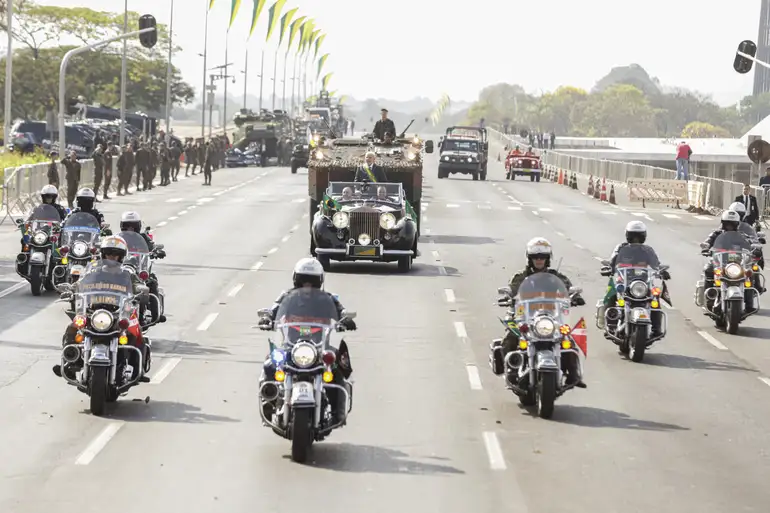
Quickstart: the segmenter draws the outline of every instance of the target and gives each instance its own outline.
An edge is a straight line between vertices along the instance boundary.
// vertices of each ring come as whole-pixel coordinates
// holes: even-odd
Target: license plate
[[[379,253],[379,247],[373,246],[350,246],[350,254],[353,256],[363,256],[376,257],[380,256]]]
[[[298,402],[310,402],[314,401],[314,392],[313,388],[311,384],[306,382],[297,382],[292,385],[291,404],[294,404]]]

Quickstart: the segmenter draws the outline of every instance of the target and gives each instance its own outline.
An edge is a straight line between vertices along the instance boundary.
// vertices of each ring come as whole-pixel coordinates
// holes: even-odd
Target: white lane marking
[[[510,210],[521,211],[522,209],[521,207],[517,206],[508,206],[508,210]]]
[[[184,198],[172,198],[165,201],[168,203],[175,203],[180,202],[184,200]]]
[[[708,221],[715,220],[716,218],[712,216],[700,215],[695,215],[694,218]]]
[[[449,274],[444,266],[439,266],[438,270],[441,275],[446,276]]]
[[[585,249],[582,245],[578,244],[575,244],[575,247],[582,250],[583,249]]]
[[[438,251],[432,251],[432,254],[435,260],[437,261],[441,261],[440,255]]]
[[[542,220],[544,224],[550,224],[550,222],[548,220],[544,219]]]
[[[198,200],[197,199],[198,203],[204,203],[214,201],[214,198],[209,197],[205,197]]]
[[[88,465],[104,448],[111,439],[115,436],[125,423],[121,420],[116,422],[110,422],[101,432],[86,448],[78,457],[75,462],[76,465]]]
[[[617,215],[617,213],[612,211],[602,211],[601,214],[606,215]]]
[[[593,258],[598,261],[600,262],[604,259],[602,257],[598,256],[594,256]]]
[[[268,255],[272,254],[278,251],[278,249],[277,247],[273,247],[268,251]]]
[[[728,348],[707,332],[703,331],[698,331],[697,333],[714,347],[721,350],[728,350]]]
[[[260,261],[256,263],[251,267],[252,272],[253,271],[256,271],[260,269],[263,265],[263,263],[264,262]]]
[[[172,221],[178,219],[178,217],[176,216],[172,216],[167,219],[170,221]]]
[[[472,390],[482,390],[483,388],[480,376],[478,369],[475,365],[469,364],[466,367],[469,383]]]
[[[285,236],[281,239],[282,244],[283,243],[284,243],[288,241],[290,239],[290,235],[287,235]]]
[[[219,191],[215,193],[213,193],[213,196],[217,197],[225,193],[226,192],[228,192],[228,190],[222,190],[224,191]]]
[[[554,211],[550,208],[544,208],[537,209],[542,212],[551,212]]]
[[[197,328],[198,331],[205,331],[211,326],[218,316],[220,314],[215,312],[208,315],[200,324]]]
[[[155,226],[160,227],[164,226],[168,223],[165,221],[164,221],[157,223],[157,225]]]
[[[244,285],[245,284],[241,283],[236,285],[228,292],[227,296],[230,297],[235,297],[238,293],[244,286]]]
[[[426,235],[430,235],[431,231],[431,229],[429,228],[425,228],[424,230]]]
[[[491,205],[485,204],[478,204],[477,207],[479,209],[491,210]]]
[[[293,226],[290,230],[291,233],[292,231],[292,233],[299,229],[299,224],[297,224]]]
[[[451,289],[446,289],[444,290],[447,302],[452,303],[456,302],[456,298],[453,290]]]
[[[492,432],[484,432],[483,435],[484,443],[491,469],[494,470],[506,470],[507,466],[506,465],[504,456],[496,433]]]
[[[538,211],[537,210],[533,210],[532,213],[537,216],[539,216],[540,215]]]
[[[21,281],[8,288],[7,288],[2,291],[0,291],[0,298],[4,297],[24,287],[27,283],[27,281]]]
[[[464,322],[459,321],[455,321],[454,324],[455,330],[458,337],[463,338],[467,338],[467,333]]]
[[[182,211],[181,211],[177,214],[180,216],[184,215],[188,213],[188,210],[184,210]]]
[[[188,210],[191,210],[197,208],[197,205],[192,205],[188,207]]]
[[[307,198],[297,198],[293,200],[292,203],[301,203],[305,202]]]
[[[563,237],[565,237],[565,234],[561,232],[557,232],[559,231],[555,232],[558,236]]]
[[[515,198],[511,195],[506,196],[512,201],[515,203],[517,203],[519,205],[523,205],[523,202],[520,201]]]
[[[449,208],[459,208],[459,205],[457,204],[446,204],[446,207]]]
[[[151,376],[150,380],[150,384],[158,385],[162,383],[179,363],[183,360],[177,357],[169,359],[158,372]]]
[[[762,376],[760,376],[757,378],[765,384],[769,386],[770,386],[770,379]]]
[[[672,219],[679,219],[680,217],[679,215],[673,214],[663,213],[665,214],[662,214],[664,217]]]

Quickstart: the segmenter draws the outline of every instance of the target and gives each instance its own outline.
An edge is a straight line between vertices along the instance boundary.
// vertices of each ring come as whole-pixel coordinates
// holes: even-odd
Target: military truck
[[[265,148],[262,165],[266,166],[270,158],[288,162],[288,154],[279,152],[288,145],[293,137],[292,120],[284,111],[278,110],[271,112],[264,109],[258,114],[242,108],[239,113],[234,116],[234,122],[237,128],[232,146],[244,152],[252,143],[263,144]]]
[[[452,174],[458,173],[465,174],[471,174],[474,180],[485,180],[487,175],[488,157],[489,146],[487,130],[485,128],[466,126],[454,126],[447,129],[445,135],[439,143],[439,159],[438,178],[445,178]]]
[[[433,152],[433,140],[422,140],[417,137],[406,137],[403,132],[391,145],[375,143],[370,137],[347,137],[328,140],[311,153],[308,163],[308,182],[311,240],[310,253],[316,255],[312,240],[312,230],[316,215],[321,215],[329,208],[324,202],[329,199],[325,197],[330,182],[353,182],[357,168],[365,163],[365,155],[369,150],[377,153],[377,162],[384,170],[388,178],[388,183],[398,183],[402,185],[405,198],[405,213],[413,218],[417,224],[417,235],[413,246],[414,256],[418,256],[417,247],[420,230],[421,204],[423,181],[423,154]]]

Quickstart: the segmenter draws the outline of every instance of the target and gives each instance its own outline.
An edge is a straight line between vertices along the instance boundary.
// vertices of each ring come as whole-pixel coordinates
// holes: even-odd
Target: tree
[[[655,113],[644,93],[634,86],[625,84],[612,85],[601,93],[591,95],[587,101],[578,106],[575,112],[576,116],[574,120],[576,133],[588,137],[650,137],[656,135],[655,122]]]
[[[683,130],[680,137],[689,138],[730,138],[730,133],[726,129],[707,123],[696,121],[688,124]]]

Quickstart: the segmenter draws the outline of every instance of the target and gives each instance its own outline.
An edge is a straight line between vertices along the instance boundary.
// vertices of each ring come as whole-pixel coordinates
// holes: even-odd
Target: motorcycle
[[[98,416],[104,415],[107,402],[115,402],[118,397],[140,382],[148,382],[147,374],[151,366],[149,347],[145,348],[147,341],[143,336],[138,317],[138,303],[140,296],[147,292],[147,287],[141,285],[139,294],[134,295],[131,278],[118,261],[102,260],[92,266],[86,274],[75,285],[64,283],[57,287],[61,295],[60,301],[74,302],[74,310],[66,311],[72,322],[70,331],[74,333],[74,341],[66,340],[61,355],[61,375],[68,383],[89,396],[91,413]]]
[[[117,234],[127,242],[128,252],[124,262],[124,267],[137,276],[150,289],[149,300],[154,306],[149,309],[150,319],[141,318],[143,328],[146,329],[163,321],[165,300],[164,290],[158,287],[157,278],[152,272],[153,260],[157,252],[163,249],[165,245],[159,244],[151,251],[141,234],[131,231],[124,231]],[[157,295],[151,292],[157,290]]]
[[[331,345],[331,333],[345,330],[339,321],[334,320],[337,316],[336,308],[325,292],[316,289],[285,298],[279,307],[275,329],[281,332],[282,342],[277,345],[270,340],[270,353],[268,357],[275,369],[274,378],[268,380],[263,367],[260,379],[260,414],[265,425],[271,427],[274,433],[291,441],[291,459],[300,463],[307,460],[313,442],[325,439],[333,430],[343,426],[352,407],[353,384],[344,375],[342,359],[348,357],[343,341],[337,351]],[[345,395],[345,411],[340,413],[341,419],[334,423],[332,413],[332,404],[327,393],[332,390]],[[263,319],[270,319],[270,309],[261,309],[258,315]],[[269,419],[264,407],[267,402],[273,404],[273,413]],[[357,315],[353,312],[346,312],[343,318],[352,319]],[[274,328],[269,324],[266,330]]]
[[[765,290],[765,279],[762,273],[763,261],[763,253],[761,248],[752,251],[752,274],[751,276],[752,286],[758,290],[762,294]],[[766,241],[764,232],[757,232],[752,226],[745,222],[741,222],[738,231],[744,234],[751,244],[765,245]]]
[[[616,306],[607,308],[603,299],[599,300],[596,306],[596,327],[604,331],[604,336],[620,347],[619,352],[637,363],[642,362],[646,350],[656,342],[664,338],[667,332],[667,313],[661,309],[660,301],[670,302],[661,276],[670,266],[661,265],[655,251],[649,246],[641,244],[630,244],[621,248],[617,254],[614,282],[616,297]],[[602,269],[600,274],[605,277],[612,276],[611,261],[601,260]]]
[[[568,290],[561,279],[549,273],[535,273],[525,279],[519,288],[516,298],[511,299],[509,287],[498,288],[498,305],[504,307],[515,307],[515,311],[509,311],[505,319],[500,319],[508,331],[519,340],[517,349],[503,355],[502,339],[495,339],[491,346],[490,365],[504,372],[507,385],[518,397],[523,406],[536,405],[538,417],[549,419],[553,413],[556,399],[576,385],[566,383],[565,357],[576,357],[579,375],[583,376],[579,350],[571,334],[572,330],[568,324],[569,308],[582,290],[574,287]]]
[[[740,323],[748,317],[757,313],[760,307],[760,296],[752,281],[754,269],[752,253],[755,257],[762,248],[761,244],[751,244],[741,232],[730,231],[719,234],[710,250],[705,242],[701,244],[702,254],[710,257],[713,268],[713,286],[706,287],[705,277],[696,283],[695,304],[703,309],[705,314],[714,320],[717,328],[724,329],[730,334],[737,333]]]
[[[52,278],[52,271],[60,260],[57,245],[61,228],[61,218],[57,209],[48,204],[42,204],[35,208],[26,223],[23,219],[16,219],[16,223],[23,232],[23,244],[22,251],[16,256],[16,270],[19,275],[30,283],[31,291],[34,296],[40,296],[44,289],[52,292],[55,288]]]
[[[98,249],[97,245],[102,229],[96,217],[86,212],[79,212],[69,215],[62,226],[61,240],[59,252],[62,256],[60,263],[53,270],[54,284],[58,285],[62,283],[76,283],[84,273],[86,266]],[[108,228],[109,225],[105,224],[104,229]]]

